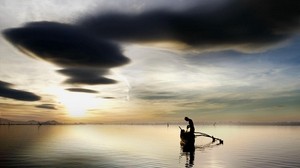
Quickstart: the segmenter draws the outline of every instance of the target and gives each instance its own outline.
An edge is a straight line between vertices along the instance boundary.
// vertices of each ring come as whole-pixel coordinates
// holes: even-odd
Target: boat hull
[[[181,146],[194,146],[195,140],[195,136],[194,134],[189,132],[185,132],[184,130],[181,130],[180,134],[181,142],[180,141]]]

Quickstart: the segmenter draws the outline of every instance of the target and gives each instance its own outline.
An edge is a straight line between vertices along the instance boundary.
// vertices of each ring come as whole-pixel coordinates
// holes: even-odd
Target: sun
[[[85,93],[67,93],[63,95],[65,96],[60,97],[61,102],[66,108],[69,113],[70,116],[75,117],[81,117],[85,116],[88,110],[94,108],[100,104],[101,103],[100,99],[97,99],[89,94]]]
[[[89,94],[88,93],[72,92],[61,89],[55,89],[54,93],[57,97],[58,101],[64,106],[71,117],[84,117],[87,113],[88,110],[91,109],[95,108],[101,104],[102,102],[100,98],[96,98],[95,95]]]

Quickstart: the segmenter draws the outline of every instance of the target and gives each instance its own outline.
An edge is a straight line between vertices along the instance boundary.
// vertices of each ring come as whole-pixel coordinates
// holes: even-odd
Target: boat
[[[195,145],[195,139],[197,136],[201,136],[210,138],[212,139],[212,143],[215,143],[216,141],[220,142],[217,144],[219,145],[224,143],[223,140],[207,134],[206,133],[198,132],[190,132],[186,131],[179,126],[180,130],[180,140],[181,138],[180,145],[185,149],[193,149]]]
[[[194,133],[190,132],[187,132],[183,129],[181,129],[180,136],[181,140],[180,143],[183,147],[183,145],[186,146],[194,145],[195,141],[195,137]]]
[[[183,152],[193,152],[195,149],[195,137],[194,133],[188,132],[187,132],[183,129],[181,129],[180,133],[180,137],[181,139],[180,144],[182,148]]]

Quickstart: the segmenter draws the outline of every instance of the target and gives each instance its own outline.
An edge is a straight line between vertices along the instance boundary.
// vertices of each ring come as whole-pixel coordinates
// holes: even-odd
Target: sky
[[[62,122],[121,123],[145,123],[178,122],[187,116],[198,122],[282,122],[300,121],[300,35],[300,2],[296,0],[145,0],[117,0],[113,1],[97,0],[60,0],[29,0],[25,1],[11,0],[0,0],[0,32],[0,118],[15,120],[56,120]]]

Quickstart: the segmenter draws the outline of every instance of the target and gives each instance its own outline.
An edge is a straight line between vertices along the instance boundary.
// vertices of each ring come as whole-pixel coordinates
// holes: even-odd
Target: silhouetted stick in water
[[[40,122],[38,122],[38,128],[43,124]]]

